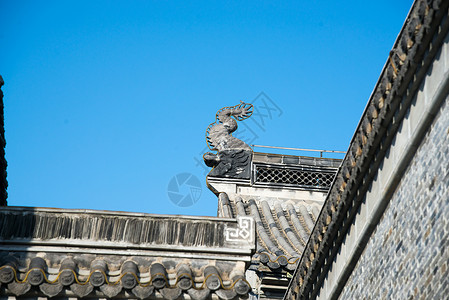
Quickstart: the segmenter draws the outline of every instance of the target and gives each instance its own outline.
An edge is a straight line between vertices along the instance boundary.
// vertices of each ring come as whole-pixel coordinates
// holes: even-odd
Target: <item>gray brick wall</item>
[[[373,233],[364,251],[340,295],[340,299],[449,299],[449,142],[449,98],[447,98],[421,144],[399,184],[380,222]]]

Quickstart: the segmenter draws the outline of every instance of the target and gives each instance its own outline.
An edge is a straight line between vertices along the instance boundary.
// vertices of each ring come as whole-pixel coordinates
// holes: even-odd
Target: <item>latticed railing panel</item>
[[[269,166],[265,166],[255,165],[255,183],[261,183],[284,184],[290,185],[311,187],[320,188],[330,188],[330,187],[335,176],[336,172],[332,171],[322,171],[302,170],[290,168],[280,168]]]

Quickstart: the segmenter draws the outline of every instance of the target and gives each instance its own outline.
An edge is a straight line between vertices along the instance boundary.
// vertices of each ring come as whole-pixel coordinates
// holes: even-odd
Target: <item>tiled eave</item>
[[[302,201],[295,202],[283,199],[270,200],[269,198],[249,196],[243,196],[232,194],[220,193],[219,198],[219,208],[220,214],[227,217],[238,216],[250,216],[254,218],[257,238],[256,241],[256,252],[253,256],[250,269],[262,271],[291,271],[295,270],[304,246],[308,239],[321,206],[317,204],[312,205]]]
[[[411,105],[412,99],[424,77],[444,38],[449,30],[448,11],[449,1],[444,1],[419,0],[414,3],[405,23],[396,41],[376,86],[365,109],[342,165],[332,186],[301,258],[293,279],[286,294],[284,299],[305,299],[314,298],[317,294],[329,268],[362,201],[365,193],[389,147],[401,121],[406,114]]]
[[[0,294],[13,296],[114,297],[158,298],[175,299],[181,296],[194,299],[216,298],[231,299],[246,296],[250,288],[243,275],[255,249],[255,237],[253,220],[249,218],[241,219],[156,215],[121,212],[15,207],[0,207]]]

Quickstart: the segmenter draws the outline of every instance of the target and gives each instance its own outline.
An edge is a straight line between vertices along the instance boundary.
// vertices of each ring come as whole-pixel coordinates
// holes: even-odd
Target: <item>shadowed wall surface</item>
[[[393,196],[390,203],[342,292],[340,299],[362,299],[377,298],[400,299],[420,298],[431,299],[442,299],[446,297],[449,291],[449,272],[448,268],[449,256],[448,239],[449,191],[449,133],[448,129],[449,119],[449,98],[447,98],[428,134],[423,141]]]

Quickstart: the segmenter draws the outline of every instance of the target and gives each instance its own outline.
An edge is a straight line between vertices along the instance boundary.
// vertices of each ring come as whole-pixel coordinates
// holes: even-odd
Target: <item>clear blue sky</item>
[[[346,150],[368,99],[408,12],[412,1],[157,1],[0,1],[0,73],[5,80],[4,95],[9,189],[8,205],[133,211],[163,214],[216,215],[216,198],[206,187],[203,167],[196,164],[206,144],[203,134],[220,107],[238,104],[242,100],[251,102],[263,91],[271,100],[271,111],[259,105],[259,116],[245,121],[257,144],[305,148]],[[198,203],[186,208],[175,206],[167,197],[167,185],[172,177],[183,172],[193,173],[203,183],[202,193]]]

